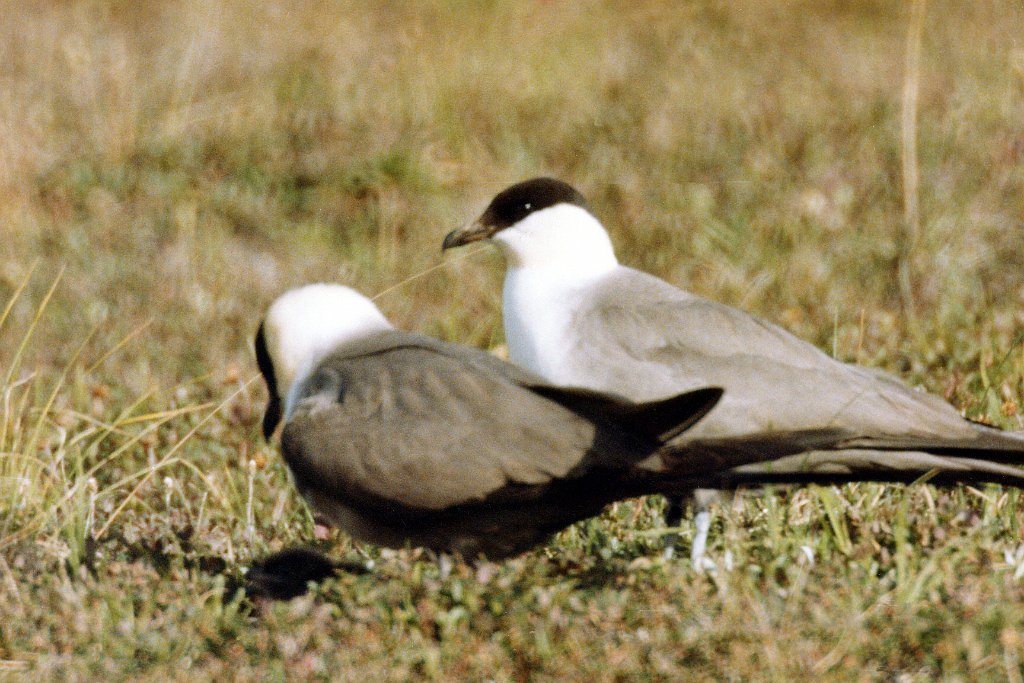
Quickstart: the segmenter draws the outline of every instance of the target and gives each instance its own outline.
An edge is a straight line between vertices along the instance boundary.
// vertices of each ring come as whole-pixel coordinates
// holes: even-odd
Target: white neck
[[[555,383],[573,383],[578,380],[567,374],[573,366],[565,361],[564,354],[571,352],[568,342],[573,333],[573,315],[582,305],[581,299],[591,284],[619,267],[609,238],[603,227],[589,212],[575,205],[561,204],[534,213],[519,223],[498,233],[492,238],[500,247],[508,262],[503,293],[503,321],[510,360]]]

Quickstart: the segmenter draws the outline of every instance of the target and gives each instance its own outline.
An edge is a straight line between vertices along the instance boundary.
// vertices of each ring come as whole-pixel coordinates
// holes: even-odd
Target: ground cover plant
[[[1016,490],[858,485],[743,494],[720,511],[710,538],[713,574],[659,559],[660,500],[628,501],[557,536],[550,546],[482,571],[459,564],[448,578],[416,551],[384,552],[335,533],[320,539],[275,450],[258,436],[262,402],[250,341],[266,303],[288,286],[318,280],[341,281],[369,293],[399,326],[484,348],[500,349],[500,260],[486,248],[441,258],[440,240],[507,184],[538,174],[558,175],[583,190],[610,231],[622,261],[782,324],[842,359],[887,369],[952,402],[973,418],[1019,430],[1024,368],[1024,8],[1013,2],[487,2],[39,2],[6,4],[0,35],[0,676],[37,679],[668,680],[1021,680],[1024,633],[1024,516]],[[244,568],[266,553],[305,542],[374,571],[344,573],[291,602],[245,601],[236,590]]]

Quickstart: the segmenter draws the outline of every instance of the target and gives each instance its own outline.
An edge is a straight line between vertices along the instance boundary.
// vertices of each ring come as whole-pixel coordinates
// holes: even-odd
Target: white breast
[[[503,252],[508,266],[505,279],[503,311],[505,332],[511,361],[536,373],[553,383],[584,386],[586,378],[577,378],[570,363],[566,362],[572,350],[574,316],[587,308],[583,299],[593,283],[619,267],[608,234],[592,214],[577,205],[559,204],[533,213],[518,223],[495,234],[492,239]]]
[[[553,383],[567,385],[580,385],[585,383],[583,378],[575,378],[574,365],[568,357],[574,344],[573,317],[584,289],[580,282],[560,277],[558,273],[536,269],[510,268],[505,278],[503,311],[505,332],[510,361],[528,369]]]

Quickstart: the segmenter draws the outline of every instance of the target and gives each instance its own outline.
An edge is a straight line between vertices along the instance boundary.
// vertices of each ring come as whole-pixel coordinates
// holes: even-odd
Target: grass
[[[573,182],[591,199],[625,262],[782,324],[841,358],[890,370],[954,403],[970,416],[1018,430],[1024,382],[1024,163],[1024,13],[1017,2],[922,2],[919,55],[914,58],[911,3],[710,1],[668,6],[620,2],[364,3],[346,2],[39,2],[8,6],[0,23],[0,577],[0,677],[50,679],[659,680],[1021,680],[1024,636],[1024,520],[1017,491],[863,485],[743,494],[716,518],[708,553],[720,569],[710,576],[658,558],[659,500],[625,502],[481,578],[464,565],[445,578],[418,552],[384,552],[335,534],[321,542],[275,451],[258,437],[263,395],[249,342],[266,304],[286,287],[315,280],[341,281],[367,291],[403,327],[486,348],[500,346],[500,260],[489,250],[442,261],[439,241],[508,183],[546,172]],[[338,557],[375,561],[371,575],[342,575],[294,602],[250,604],[233,590],[245,566],[268,552],[308,541]],[[905,178],[916,183],[914,217],[908,217]]]

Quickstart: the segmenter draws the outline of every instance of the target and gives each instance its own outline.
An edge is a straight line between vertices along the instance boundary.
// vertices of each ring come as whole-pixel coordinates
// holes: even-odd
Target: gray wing
[[[634,460],[646,455],[632,441],[604,438],[599,446],[594,447],[595,425],[568,409],[517,384],[505,375],[517,370],[488,371],[473,363],[479,361],[486,367],[491,361],[469,354],[463,358],[460,350],[406,346],[379,350],[354,357],[335,356],[327,359],[305,385],[301,399],[282,434],[282,451],[299,484],[363,502],[432,510],[479,501],[510,485],[536,485],[583,472],[592,464]]]
[[[716,385],[726,389],[721,405],[685,436],[689,438],[715,437],[776,430],[784,431],[834,427],[846,429],[866,437],[914,434],[923,437],[974,439],[980,430],[939,398],[914,390],[890,375],[837,361],[783,329],[738,310],[692,295],[648,274],[623,267],[595,288],[589,305],[579,308],[575,323],[577,353],[573,354],[579,376],[591,378],[588,387],[619,392],[634,400],[645,400],[697,386]]]
[[[369,356],[394,350],[402,347],[423,349],[454,360],[468,369],[496,376],[518,385],[529,386],[546,383],[541,377],[517,365],[512,364],[484,351],[416,333],[397,330],[392,330],[349,343],[335,353],[336,358],[354,358],[358,356]]]

